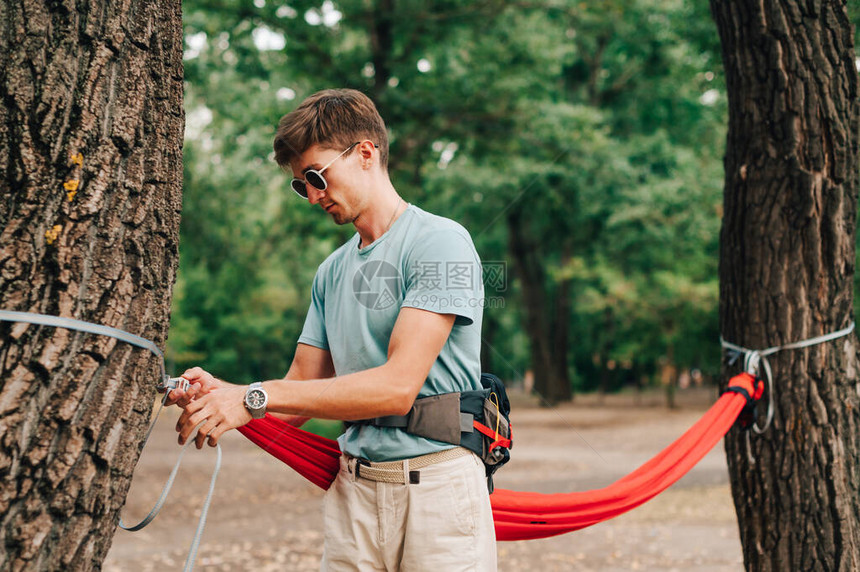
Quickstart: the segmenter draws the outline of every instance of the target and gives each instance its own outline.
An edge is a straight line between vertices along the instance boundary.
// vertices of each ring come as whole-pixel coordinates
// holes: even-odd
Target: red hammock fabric
[[[653,458],[625,477],[602,489],[582,492],[547,494],[496,489],[491,496],[497,539],[510,541],[543,538],[577,530],[612,518],[643,504],[676,482],[716,445],[731,427],[747,402],[745,395],[728,391],[685,433]],[[253,421],[239,429],[247,438],[321,488],[327,489],[338,473],[340,452],[337,442],[303,431],[269,415],[262,419]],[[761,397],[761,383],[745,372],[731,379],[728,387],[741,387],[756,399]]]

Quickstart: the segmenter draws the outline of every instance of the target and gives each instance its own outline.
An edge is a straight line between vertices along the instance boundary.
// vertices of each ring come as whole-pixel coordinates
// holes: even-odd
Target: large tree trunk
[[[725,339],[749,348],[763,348],[832,332],[848,326],[853,318],[852,300],[858,169],[858,78],[854,62],[853,33],[844,2],[829,0],[817,2],[739,0],[727,2],[712,0],[711,5],[720,32],[729,96],[729,125],[725,163],[726,179],[720,265],[720,327]],[[860,402],[855,384],[858,378],[856,340],[854,335],[807,349],[789,350],[773,356],[775,417],[769,429],[761,436],[752,435],[750,451],[756,463],[748,461],[744,434],[733,430],[725,442],[746,567],[750,570],[860,570]]]
[[[168,329],[170,296],[177,265],[179,213],[181,204],[182,84],[182,32],[180,2],[171,0],[75,1],[20,0],[0,3],[0,62],[0,95],[0,308],[72,317],[123,329],[163,344]],[[141,440],[152,406],[158,369],[152,355],[109,338],[60,329],[0,322],[0,510],[0,570],[98,570],[109,547],[139,453]]]

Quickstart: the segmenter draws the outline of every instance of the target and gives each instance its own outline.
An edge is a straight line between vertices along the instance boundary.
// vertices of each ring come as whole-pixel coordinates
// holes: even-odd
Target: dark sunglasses
[[[353,148],[361,142],[355,142],[319,170],[311,169],[304,172],[304,179],[294,178],[291,181],[291,188],[301,197],[307,199],[308,197],[307,186],[308,184],[321,191],[327,190],[327,182],[322,173],[330,167],[333,163],[353,149]],[[374,144],[374,147],[378,148],[378,145]]]

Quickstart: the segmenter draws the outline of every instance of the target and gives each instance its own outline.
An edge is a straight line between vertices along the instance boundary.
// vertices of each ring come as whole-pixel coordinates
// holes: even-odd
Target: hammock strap
[[[757,434],[761,434],[769,428],[774,415],[774,385],[772,369],[767,357],[783,350],[804,348],[824,343],[849,335],[856,328],[853,320],[848,327],[835,332],[791,343],[775,346],[761,350],[753,350],[728,342],[720,335],[721,347],[729,353],[729,365],[733,365],[739,357],[744,357],[744,370],[754,376],[758,376],[760,369],[764,370],[768,394],[768,407],[764,427],[759,428],[757,420],[752,424],[752,428]]]
[[[188,384],[184,378],[171,378],[166,373],[164,354],[155,343],[147,339],[116,328],[92,323],[71,318],[46,315],[37,313],[0,310],[0,321],[25,323],[66,329],[110,337],[149,351],[157,357],[160,371],[160,378],[157,384],[157,388],[164,391],[164,397],[148,428],[144,438],[144,448],[148,441],[164,406],[171,390],[178,387],[184,390]],[[185,572],[192,570],[214,491],[214,487],[221,463],[222,455],[220,444],[216,448],[216,461],[210,483],[209,491],[204,503],[196,531],[184,567]],[[187,447],[194,440],[190,438],[181,451],[159,498],[147,516],[140,522],[131,526],[126,526],[120,517],[119,525],[122,529],[130,531],[139,531],[150,523],[157,516],[169,493]]]

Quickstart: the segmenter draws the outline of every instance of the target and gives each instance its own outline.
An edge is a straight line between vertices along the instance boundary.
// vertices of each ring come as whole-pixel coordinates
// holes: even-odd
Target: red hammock
[[[752,375],[744,373],[730,379],[729,390],[682,436],[653,458],[625,477],[602,489],[582,492],[547,494],[496,489],[491,497],[497,540],[521,540],[547,537],[573,531],[613,518],[646,502],[676,482],[712,449],[731,427],[748,401],[745,392],[752,399],[761,398],[762,386]],[[269,453],[287,464],[313,483],[327,490],[338,472],[340,451],[337,442],[301,430],[269,415],[262,419],[252,421],[238,431]]]

